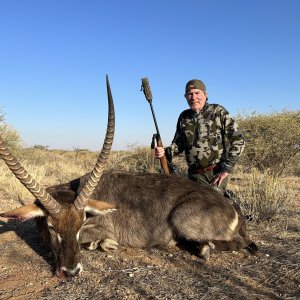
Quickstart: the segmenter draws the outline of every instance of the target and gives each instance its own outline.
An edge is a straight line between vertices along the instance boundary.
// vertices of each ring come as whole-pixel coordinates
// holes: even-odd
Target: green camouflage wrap
[[[235,164],[238,160],[244,148],[245,144],[244,137],[236,122],[225,108],[220,105],[206,103],[203,108],[199,113],[194,112],[190,109],[184,111],[179,115],[175,136],[170,147],[173,155],[178,155],[184,151],[186,156],[187,163],[190,171],[209,166],[215,164],[219,164],[220,171],[230,172]]]

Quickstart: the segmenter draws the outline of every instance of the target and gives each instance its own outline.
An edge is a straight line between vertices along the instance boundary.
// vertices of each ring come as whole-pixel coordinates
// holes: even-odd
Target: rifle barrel
[[[149,102],[152,114],[156,129],[157,134],[156,135],[157,146],[162,147],[164,147],[163,146],[160,135],[157,122],[152,103],[152,95],[148,78],[142,78],[142,85],[141,90],[143,90],[146,100]],[[167,160],[165,154],[164,156],[160,158],[160,162],[163,169],[165,173],[165,175],[169,176],[170,175],[170,171],[169,169]]]
[[[153,107],[152,102],[153,101],[149,101],[151,109],[152,114],[156,129],[157,134],[160,136],[160,134],[158,126],[156,119],[156,118]]]

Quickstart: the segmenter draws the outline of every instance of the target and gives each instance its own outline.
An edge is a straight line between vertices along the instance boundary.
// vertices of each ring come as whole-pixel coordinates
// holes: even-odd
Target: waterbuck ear
[[[32,219],[37,217],[41,217],[45,216],[45,214],[43,210],[34,204],[30,204],[12,210],[4,213],[0,213],[0,216],[6,218],[11,219],[15,219],[20,221],[24,221]]]
[[[89,213],[93,215],[105,214],[116,210],[116,205],[108,203],[104,201],[89,199],[86,206],[85,207],[85,212]]]

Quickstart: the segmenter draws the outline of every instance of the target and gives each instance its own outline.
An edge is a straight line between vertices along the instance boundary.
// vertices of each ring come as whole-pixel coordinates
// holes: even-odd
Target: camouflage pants
[[[206,172],[202,174],[193,174],[192,172],[188,172],[188,178],[191,180],[196,182],[201,185],[209,185],[211,186],[221,193],[224,194],[225,191],[227,186],[228,180],[228,176],[224,179],[219,187],[215,185],[210,185],[211,182],[218,172],[219,171],[215,169]]]

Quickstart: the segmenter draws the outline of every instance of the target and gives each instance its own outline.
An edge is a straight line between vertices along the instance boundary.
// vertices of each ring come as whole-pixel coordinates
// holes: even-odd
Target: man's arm
[[[234,120],[225,108],[222,112],[222,126],[224,135],[222,139],[227,139],[228,143],[229,141],[227,152],[226,158],[221,162],[220,166],[223,171],[230,173],[235,165],[239,159],[244,149],[245,145],[245,141],[244,136],[238,125],[235,120]],[[222,141],[226,144],[226,140]]]
[[[231,172],[234,166],[238,160],[244,149],[245,145],[245,141],[244,137],[235,120],[231,116],[227,110],[223,108],[221,116],[222,120],[223,138],[229,140],[229,148],[225,160],[220,162],[220,171],[212,180],[211,184],[219,186],[222,182]],[[223,140],[224,144],[227,142]]]

